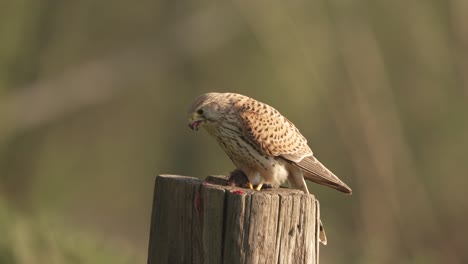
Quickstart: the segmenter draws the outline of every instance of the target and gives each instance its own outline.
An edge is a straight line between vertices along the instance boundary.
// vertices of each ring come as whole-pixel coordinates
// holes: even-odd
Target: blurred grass
[[[0,231],[2,235],[0,239],[0,263],[16,264],[37,263],[68,263],[72,264],[87,263],[142,263],[144,259],[138,259],[137,255],[127,250],[111,241],[107,241],[103,238],[99,238],[92,234],[88,234],[72,227],[66,227],[56,219],[50,215],[44,216],[37,216],[25,215],[17,212],[8,206],[3,199],[0,202]]]
[[[141,1],[132,4],[122,0],[97,2],[89,0],[77,2],[19,0],[0,2],[0,169],[1,224],[0,262],[26,263],[31,259],[69,263],[142,262],[146,254],[154,176],[162,172],[199,176],[227,173],[234,167],[215,142],[204,133],[194,134],[186,128],[186,110],[195,96],[208,91],[229,91],[242,93],[274,106],[297,125],[320,160],[353,188],[353,196],[347,197],[315,185],[308,186],[319,199],[330,243],[321,249],[321,260],[327,263],[466,263],[468,207],[464,194],[468,181],[468,63],[468,6],[464,0],[382,1],[300,1],[288,2],[196,1]]]

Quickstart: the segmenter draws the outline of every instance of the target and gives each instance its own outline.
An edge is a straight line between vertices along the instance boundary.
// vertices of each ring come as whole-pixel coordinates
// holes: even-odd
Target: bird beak
[[[195,131],[198,131],[198,129],[202,121],[201,120],[197,120],[197,121],[190,122],[189,125],[190,128]]]

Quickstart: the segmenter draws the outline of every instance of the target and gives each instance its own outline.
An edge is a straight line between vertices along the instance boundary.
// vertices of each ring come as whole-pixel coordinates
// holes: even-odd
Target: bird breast
[[[271,156],[261,152],[259,148],[253,144],[238,130],[233,126],[220,126],[215,129],[208,129],[209,134],[215,137],[221,147],[231,159],[236,166],[246,174],[252,184],[267,183],[278,186],[285,182],[288,176],[287,163],[284,159]]]

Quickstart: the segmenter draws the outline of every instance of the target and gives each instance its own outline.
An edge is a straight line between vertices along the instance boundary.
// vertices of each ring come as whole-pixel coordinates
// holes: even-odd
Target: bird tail
[[[324,227],[322,223],[321,219],[319,219],[320,223],[318,224],[320,224],[319,231],[319,240],[323,245],[327,245],[327,239]]]
[[[294,162],[294,165],[298,167],[303,170],[305,179],[322,185],[328,186],[335,189],[347,194],[351,194],[352,192],[351,188],[349,187],[329,170],[313,156],[308,156],[303,159],[299,162]]]

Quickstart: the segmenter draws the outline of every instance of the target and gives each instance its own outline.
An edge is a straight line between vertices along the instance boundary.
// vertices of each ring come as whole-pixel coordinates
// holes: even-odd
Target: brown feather
[[[351,188],[349,187],[336,176],[322,164],[313,156],[308,156],[298,162],[293,162],[294,165],[302,169],[304,173],[304,179],[315,182],[335,189],[348,194],[351,194],[352,192]]]

